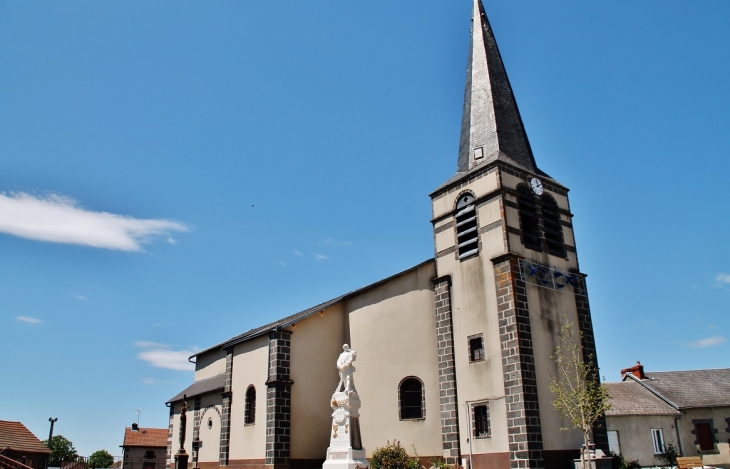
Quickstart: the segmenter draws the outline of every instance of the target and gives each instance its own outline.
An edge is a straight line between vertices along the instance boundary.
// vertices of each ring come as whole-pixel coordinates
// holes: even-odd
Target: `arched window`
[[[252,385],[247,388],[245,398],[245,407],[244,424],[246,425],[255,424],[256,397],[256,392],[255,387]]]
[[[478,237],[478,227],[473,194],[465,193],[460,196],[457,203],[456,222],[456,232],[458,248],[458,257],[461,259],[477,253],[479,248]]]
[[[562,257],[565,255],[564,248],[564,243],[563,232],[558,205],[554,198],[546,193],[541,196],[543,223],[548,252],[553,255]]]
[[[521,184],[517,186],[518,194],[519,217],[523,240],[525,247],[538,251],[542,251],[540,231],[540,224],[538,210],[534,197],[526,185]]]
[[[415,419],[420,419],[425,418],[424,391],[422,381],[415,377],[409,377],[400,382],[399,389],[399,400],[400,420]]]

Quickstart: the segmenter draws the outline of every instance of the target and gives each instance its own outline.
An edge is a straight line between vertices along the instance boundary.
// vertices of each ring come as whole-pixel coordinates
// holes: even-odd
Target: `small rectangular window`
[[[485,357],[483,337],[480,335],[469,338],[469,352],[470,362],[482,361]]]
[[[474,432],[474,438],[485,438],[489,436],[490,432],[490,426],[488,409],[488,405],[486,404],[481,404],[473,406]]]
[[[663,435],[662,429],[651,429],[654,449],[654,454],[657,455],[663,454],[665,450]]]

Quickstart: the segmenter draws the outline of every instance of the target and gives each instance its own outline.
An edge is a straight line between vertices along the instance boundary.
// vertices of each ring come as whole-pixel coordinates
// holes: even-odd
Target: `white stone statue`
[[[351,392],[356,392],[353,374],[356,369],[353,364],[353,363],[357,356],[356,351],[350,349],[349,344],[343,344],[343,351],[339,356],[337,360],[337,367],[339,371],[340,380],[334,393],[339,393],[341,389],[344,385],[344,391],[347,395]]]
[[[326,460],[323,465],[323,469],[369,469],[369,464],[366,458],[366,452],[362,445],[359,421],[359,409],[361,405],[358,393],[355,388],[353,376],[355,369],[353,363],[357,355],[348,345],[344,343],[343,350],[336,361],[340,379],[331,401],[332,413],[332,421],[330,443],[326,456]]]

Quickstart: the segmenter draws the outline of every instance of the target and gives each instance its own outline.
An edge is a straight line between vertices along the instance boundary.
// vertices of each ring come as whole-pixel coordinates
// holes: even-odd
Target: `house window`
[[[517,188],[519,194],[518,199],[520,226],[522,232],[523,244],[528,248],[537,251],[542,251],[541,243],[540,224],[537,205],[534,197],[526,185],[520,184]]]
[[[654,451],[654,455],[659,455],[664,454],[665,448],[662,429],[651,429],[653,443]]]
[[[468,193],[460,196],[457,205],[457,210],[455,219],[456,223],[456,232],[458,252],[458,258],[462,259],[477,253],[479,248],[478,237],[478,227],[474,200],[474,196]]]
[[[700,451],[713,451],[715,448],[714,442],[713,427],[710,422],[699,422],[695,421],[695,428],[696,442],[699,446]]]
[[[565,256],[564,247],[564,243],[563,232],[558,205],[554,198],[547,194],[543,194],[540,199],[542,203],[543,226],[548,252],[553,255],[561,257]]]
[[[256,393],[255,387],[252,385],[247,388],[245,399],[245,406],[244,425],[250,425],[255,423]]]
[[[489,420],[488,403],[475,405],[473,408],[473,436],[476,438],[487,438],[490,434],[490,424]]]
[[[424,418],[424,391],[422,381],[415,377],[409,377],[401,381],[399,388],[399,397],[400,419],[403,420],[420,419]]]
[[[207,422],[207,425],[208,429],[212,429],[213,423],[212,418],[209,418]]]
[[[470,337],[468,341],[469,345],[469,356],[470,362],[483,361],[485,357],[484,348],[483,336],[481,335]]]

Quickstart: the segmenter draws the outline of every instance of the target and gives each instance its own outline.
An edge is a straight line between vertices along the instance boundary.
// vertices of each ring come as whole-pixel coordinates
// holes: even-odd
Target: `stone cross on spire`
[[[505,68],[481,0],[474,0],[473,8],[471,42],[465,93],[458,161],[458,172],[467,171],[479,164],[499,159],[519,165],[532,172],[538,172],[534,158]]]

